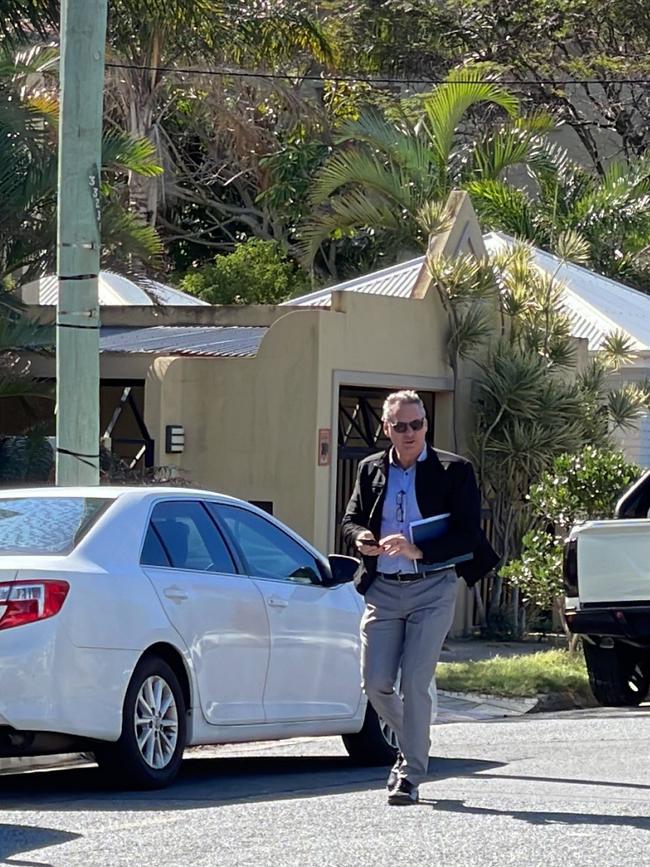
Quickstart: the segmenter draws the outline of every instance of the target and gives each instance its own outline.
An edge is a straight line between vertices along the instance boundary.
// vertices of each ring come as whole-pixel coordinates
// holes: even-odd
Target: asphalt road
[[[134,865],[141,867],[253,867],[343,867],[409,865],[501,867],[650,865],[650,707],[631,710],[601,709],[553,715],[532,715],[512,720],[435,726],[431,778],[421,789],[422,804],[409,807],[386,806],[383,770],[351,768],[337,739],[298,740],[276,744],[246,745],[201,752],[186,760],[181,777],[171,789],[153,793],[105,792],[95,767],[0,776],[0,864],[22,867],[82,867]]]

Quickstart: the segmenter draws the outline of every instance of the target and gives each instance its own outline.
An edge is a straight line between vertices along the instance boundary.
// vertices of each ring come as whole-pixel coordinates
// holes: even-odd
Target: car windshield
[[[64,555],[70,553],[104,510],[112,503],[113,499],[84,497],[48,497],[0,498],[0,555]]]

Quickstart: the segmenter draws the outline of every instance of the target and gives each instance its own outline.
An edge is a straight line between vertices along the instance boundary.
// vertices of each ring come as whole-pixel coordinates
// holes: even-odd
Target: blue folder
[[[409,524],[409,534],[412,543],[421,548],[421,543],[431,542],[443,537],[449,532],[451,513],[443,513],[431,517],[414,521]],[[443,562],[431,564],[427,563],[426,567],[442,568],[446,566],[452,566],[458,563],[467,561],[473,558],[473,553],[456,555]]]

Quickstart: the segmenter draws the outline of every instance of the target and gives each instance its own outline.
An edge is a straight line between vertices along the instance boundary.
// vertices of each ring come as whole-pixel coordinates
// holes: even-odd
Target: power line
[[[213,76],[292,81],[290,80],[359,84],[386,85],[399,85],[407,87],[414,85],[431,85],[448,83],[448,79],[441,77],[420,78],[416,77],[399,78],[391,77],[369,77],[322,74],[322,75],[256,72],[219,68],[205,69],[107,62],[108,68],[182,74],[187,75]],[[494,79],[495,83],[511,86],[520,85],[548,85],[552,86],[565,85],[626,84],[650,84],[650,76],[646,77],[568,79],[564,81],[543,78],[533,79],[520,78],[502,79]],[[455,84],[475,84],[475,80],[452,79]]]

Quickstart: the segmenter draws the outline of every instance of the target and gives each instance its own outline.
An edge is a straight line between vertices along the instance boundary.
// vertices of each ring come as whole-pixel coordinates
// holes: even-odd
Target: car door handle
[[[278,608],[284,608],[288,607],[288,601],[284,599],[280,598],[272,597],[268,597],[267,602],[268,606]]]
[[[188,593],[180,588],[176,586],[172,586],[164,589],[164,595],[169,599],[173,600],[180,601],[188,599]]]

